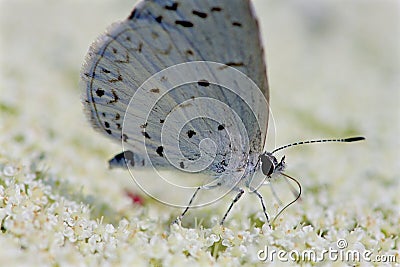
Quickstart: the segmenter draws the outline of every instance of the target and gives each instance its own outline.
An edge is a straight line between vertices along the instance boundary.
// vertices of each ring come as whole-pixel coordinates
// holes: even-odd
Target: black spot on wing
[[[199,80],[198,83],[199,86],[207,87],[211,84],[206,80]]]
[[[142,52],[143,44],[141,41],[138,45],[137,49],[135,50],[139,53],[141,53]]]
[[[161,157],[163,157],[163,146],[159,146],[156,150],[156,153]]]
[[[175,24],[178,25],[185,27],[193,27],[194,25],[192,22],[183,20],[177,20],[176,19]]]
[[[217,7],[212,7],[211,10],[213,12],[221,12],[222,10],[222,8],[220,7],[215,6]]]
[[[147,132],[142,132],[143,136],[148,139],[152,139],[151,138]]]
[[[225,129],[224,124],[223,126],[222,124],[218,126],[218,130],[221,131]]]
[[[119,59],[114,61],[117,63],[130,63],[130,59],[129,54],[127,51],[125,54],[125,58],[126,59],[122,60]]]
[[[207,18],[208,15],[206,13],[194,10],[193,9],[192,14],[193,14],[201,18]]]
[[[176,2],[175,2],[170,5],[169,6],[167,5],[164,6],[165,9],[173,11],[176,11],[178,7],[178,3]]]
[[[159,16],[154,19],[159,23],[161,23],[163,18],[162,16]]]
[[[102,97],[104,95],[105,91],[103,89],[99,88],[96,90],[96,94],[98,97]]]
[[[189,130],[187,133],[188,137],[191,138],[195,135],[196,135],[196,132],[193,130]]]
[[[122,75],[119,74],[117,78],[115,79],[111,79],[107,80],[111,83],[114,83],[123,81]]]
[[[242,62],[226,62],[228,63],[224,63],[228,66],[235,67],[239,67],[244,66],[244,63]]]
[[[232,25],[238,27],[242,27],[242,24],[239,22],[232,22]]]
[[[113,97],[113,99],[108,102],[110,104],[118,102],[119,98],[115,90],[113,89],[111,90]]]

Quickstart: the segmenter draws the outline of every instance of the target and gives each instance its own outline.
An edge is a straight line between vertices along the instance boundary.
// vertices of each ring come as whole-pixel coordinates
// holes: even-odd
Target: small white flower
[[[220,239],[220,237],[219,236],[215,234],[211,234],[210,236],[205,239],[205,246],[209,247],[213,245],[214,243],[219,241]]]
[[[124,229],[129,226],[129,221],[125,219],[122,219],[119,223],[118,228],[120,229]]]
[[[113,234],[115,231],[115,229],[113,225],[111,224],[107,224],[105,227],[105,232],[109,234]]]
[[[149,255],[151,259],[152,258],[160,259],[165,257],[168,253],[169,247],[168,249],[167,243],[166,241],[158,236],[154,236],[150,239],[149,244],[150,245],[148,248],[147,255]]]
[[[75,220],[73,218],[69,217],[68,216],[65,220],[65,222],[68,226],[72,227],[75,226]]]
[[[2,171],[5,176],[12,177],[16,175],[18,170],[16,167],[10,165],[6,165],[3,169]]]
[[[221,233],[222,238],[230,240],[233,240],[235,236],[233,231],[228,228],[224,228],[223,232],[222,230],[222,235]]]
[[[198,231],[197,229],[188,229],[187,234],[186,232],[185,238],[188,240],[194,240],[198,239],[199,236]]]
[[[97,246],[97,241],[98,243],[101,239],[100,238],[97,234],[93,234],[88,240],[88,245],[89,243],[92,252],[94,252],[96,250]]]
[[[27,184],[29,184],[33,182],[36,178],[37,177],[35,173],[29,173],[25,175],[25,179],[24,183]]]
[[[71,242],[75,242],[76,240],[75,234],[72,228],[68,226],[66,227],[65,228],[63,232],[63,235],[68,238]]]

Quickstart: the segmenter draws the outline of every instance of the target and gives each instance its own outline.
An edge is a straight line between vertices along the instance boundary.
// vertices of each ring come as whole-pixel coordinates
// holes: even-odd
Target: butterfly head
[[[270,177],[272,174],[277,173],[283,172],[286,166],[285,157],[284,155],[279,162],[277,159],[272,153],[268,152],[264,152],[264,153],[260,155],[261,167],[262,173],[267,176]]]

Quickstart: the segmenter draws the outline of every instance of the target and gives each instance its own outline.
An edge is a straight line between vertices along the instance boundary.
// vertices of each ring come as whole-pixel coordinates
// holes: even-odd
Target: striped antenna
[[[281,150],[288,148],[288,147],[300,145],[315,143],[336,142],[353,142],[365,140],[365,137],[357,136],[359,137],[354,137],[338,139],[327,139],[313,140],[297,142],[286,145],[283,146],[276,149],[271,152],[273,154],[278,151]]]

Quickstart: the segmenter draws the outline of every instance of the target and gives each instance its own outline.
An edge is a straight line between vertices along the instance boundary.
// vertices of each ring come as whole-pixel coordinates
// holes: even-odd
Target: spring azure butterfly
[[[269,94],[263,48],[259,33],[258,23],[250,0],[141,0],[135,7],[127,19],[114,24],[91,45],[81,74],[84,90],[84,107],[93,127],[101,133],[123,144],[124,151],[110,160],[110,167],[127,167],[133,172],[140,168],[151,169],[159,175],[159,170],[170,169],[188,173],[200,173],[212,178],[206,183],[197,187],[181,217],[185,214],[199,190],[220,187],[226,188],[224,193],[234,190],[238,194],[221,220],[222,224],[233,205],[243,194],[243,187],[247,187],[260,198],[265,216],[269,220],[262,197],[256,189],[275,173],[282,173],[285,166],[284,157],[279,162],[271,153],[263,152],[267,132],[269,111]],[[165,190],[172,190],[178,194],[187,187],[174,185],[160,178],[159,187]],[[361,140],[360,138],[322,140],[347,142]],[[148,181],[134,174],[136,182],[143,186]],[[257,174],[261,169],[262,179]]]

